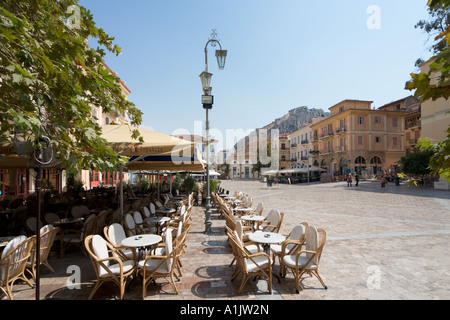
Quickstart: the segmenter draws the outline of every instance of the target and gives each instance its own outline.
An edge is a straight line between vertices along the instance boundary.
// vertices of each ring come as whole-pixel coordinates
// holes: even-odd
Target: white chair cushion
[[[23,235],[22,236],[18,236],[13,239],[9,241],[2,253],[1,259],[2,257],[2,259],[9,253],[22,243],[25,239],[26,241],[27,237]],[[6,267],[0,267],[0,280],[2,281],[6,280],[6,276],[8,271]],[[17,258],[19,259],[22,257],[18,256]]]
[[[123,273],[125,273],[129,271],[134,267],[135,263],[133,260],[127,260],[122,263],[123,267]],[[111,272],[116,275],[120,275],[120,264],[118,263],[114,263],[116,264],[112,264],[108,267]],[[108,272],[102,268],[101,267],[102,271],[100,272],[100,276],[103,277],[108,277],[110,276]]]
[[[294,255],[287,255],[283,257],[283,261],[288,267],[295,268],[296,264],[296,256]],[[298,262],[299,260],[299,268],[302,268],[307,262],[309,258],[308,258],[305,256],[300,256]],[[317,266],[312,260],[307,268],[314,269],[318,268],[317,267]]]
[[[18,236],[8,242],[8,243],[5,247],[2,253],[2,255],[1,257],[3,258],[10,252],[24,241],[28,238],[27,237],[23,235],[19,236]]]
[[[120,245],[122,240],[126,238],[126,235],[122,225],[121,225],[117,223],[113,223],[108,229],[108,236],[114,245]]]
[[[143,269],[145,267],[146,270],[149,271],[154,271],[157,267],[158,269],[158,273],[168,273],[170,272],[170,268],[168,266],[166,262],[165,262],[158,268],[158,267],[161,263],[162,259],[149,259],[145,264],[145,260],[143,260],[139,261],[139,267]]]
[[[258,271],[259,271],[258,265],[263,269],[268,267],[270,263],[270,259],[265,256],[258,256],[256,257],[252,257],[253,261],[249,259],[245,259],[245,268],[247,273]],[[254,260],[256,263],[256,264],[253,262]]]

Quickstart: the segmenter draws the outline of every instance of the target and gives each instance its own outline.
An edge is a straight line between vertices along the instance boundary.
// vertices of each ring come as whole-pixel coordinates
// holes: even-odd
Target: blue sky
[[[171,134],[182,129],[197,134],[200,126],[204,127],[205,113],[201,103],[202,90],[199,75],[204,69],[204,48],[212,29],[216,29],[223,48],[229,51],[224,71],[218,69],[213,48],[208,46],[208,63],[212,78],[214,105],[210,115],[210,124],[224,145],[231,146],[235,141],[226,141],[226,130],[247,130],[262,127],[296,107],[303,106],[325,110],[344,99],[372,100],[375,108],[413,93],[403,89],[410,73],[416,71],[414,64],[417,59],[430,57],[428,37],[423,31],[413,27],[420,20],[429,18],[425,0],[341,0],[308,1],[298,0],[167,0],[163,1],[145,0],[83,0],[79,3],[91,11],[98,27],[102,27],[123,50],[122,56],[107,55],[106,62],[128,86],[132,93],[129,97],[144,114],[142,126],[162,133]],[[379,29],[369,29],[367,24],[376,12],[366,10],[374,4],[379,9]]]

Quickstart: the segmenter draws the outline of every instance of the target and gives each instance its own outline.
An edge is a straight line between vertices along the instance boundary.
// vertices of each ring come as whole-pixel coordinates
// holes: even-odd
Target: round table
[[[160,234],[160,230],[161,226],[162,225],[167,222],[171,220],[170,219],[169,217],[149,217],[151,218],[146,218],[145,221],[150,224],[154,223],[155,225],[156,223],[157,234]]]
[[[255,222],[260,222],[266,219],[265,218],[265,217],[257,215],[245,215],[240,218],[243,220],[248,221],[252,224],[251,225],[252,230],[254,230],[254,226]]]
[[[162,241],[162,237],[158,235],[152,234],[140,234],[142,235],[137,235],[128,237],[124,239],[121,241],[121,245],[127,247],[133,247],[138,249],[139,251],[138,259],[140,259],[145,248],[150,247]]]
[[[84,218],[82,217],[77,217],[75,218],[66,218],[53,221],[52,224],[56,226],[63,225],[71,224],[80,222],[84,221]]]
[[[237,211],[241,212],[241,216],[244,213],[246,213],[254,211],[254,209],[249,207],[250,208],[244,207],[236,207],[231,210],[236,211]]]
[[[252,241],[257,242],[262,244],[265,252],[266,252],[270,258],[270,245],[274,243],[281,243],[286,240],[286,237],[282,235],[277,233],[268,232],[264,232],[258,231],[260,232],[256,232],[249,234],[249,239]],[[273,273],[273,275],[277,278],[279,283],[281,282],[280,279],[277,274]]]
[[[161,213],[166,215],[169,214],[176,212],[176,210],[172,208],[163,208],[155,210],[156,213]]]
[[[6,246],[9,242],[10,241],[16,237],[18,236],[6,236],[4,237],[0,237],[0,248],[2,248]]]

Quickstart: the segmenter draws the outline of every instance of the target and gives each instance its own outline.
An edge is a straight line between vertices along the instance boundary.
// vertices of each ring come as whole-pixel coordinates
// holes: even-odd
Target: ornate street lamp
[[[207,52],[207,48],[210,43],[215,43],[219,44],[220,49],[215,51],[215,55],[217,59],[219,70],[223,70],[226,62],[227,50],[223,50],[219,41],[215,39],[210,39],[206,44],[204,49],[205,55],[205,69],[200,75],[202,86],[203,91],[204,95],[202,97],[202,105],[206,112],[206,159],[207,169],[206,167],[207,175],[207,190],[205,218],[205,233],[207,234],[210,232],[212,223],[211,218],[210,186],[209,163],[209,124],[208,111],[212,109],[213,101],[213,96],[211,95],[212,87],[210,86],[211,82],[212,74],[208,72]]]

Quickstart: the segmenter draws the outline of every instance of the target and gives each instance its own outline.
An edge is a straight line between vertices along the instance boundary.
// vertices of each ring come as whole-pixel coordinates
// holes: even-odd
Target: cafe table
[[[155,224],[156,226],[157,234],[160,234],[161,228],[161,226],[170,221],[170,218],[168,217],[161,217],[157,216],[159,217],[154,217],[146,218],[145,221],[146,222],[150,224]]]
[[[258,232],[256,232],[248,234],[249,240],[262,244],[265,252],[270,258],[270,245],[273,244],[277,244],[281,243],[286,240],[286,237],[278,233],[257,231]],[[281,282],[280,279],[277,274],[273,273],[273,275],[277,278],[279,283]]]
[[[82,217],[76,217],[72,218],[65,218],[53,221],[52,224],[55,226],[60,226],[72,224],[84,221],[84,218]]]
[[[265,218],[265,217],[258,215],[243,215],[242,217],[241,215],[241,220],[243,220],[249,222],[250,222],[252,230],[255,230],[254,227],[255,222],[260,222],[264,220]]]
[[[249,208],[245,207],[236,207],[231,210],[239,212],[241,213],[238,215],[243,215],[244,213],[248,214],[246,213],[253,212],[254,210],[254,209],[250,207]]]
[[[176,211],[175,209],[171,208],[159,208],[161,209],[157,209],[156,208],[155,213],[160,213],[166,215],[173,213],[177,212]]]
[[[152,234],[139,234],[141,235],[137,235],[131,236],[126,238],[121,241],[121,245],[127,247],[132,247],[137,248],[139,253],[137,257],[137,259],[141,259],[145,250],[162,241],[162,237],[160,235]]]
[[[0,237],[0,251],[4,249],[9,242],[10,241],[16,237],[17,236],[3,236],[5,237]]]

